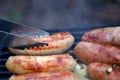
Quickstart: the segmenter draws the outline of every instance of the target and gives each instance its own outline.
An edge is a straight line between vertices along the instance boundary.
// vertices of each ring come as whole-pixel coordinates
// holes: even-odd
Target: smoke
[[[10,19],[15,21],[18,20],[17,22],[23,23],[24,24],[30,26],[47,29],[65,28],[70,28],[87,27],[92,27],[110,25],[119,25],[120,23],[120,15],[119,17],[120,12],[119,7],[120,9],[120,1],[118,0],[32,0],[26,1],[28,0],[23,0],[19,1],[13,0],[13,3],[9,3],[11,2],[8,0],[1,2],[0,8],[2,16],[6,16],[10,17]],[[8,13],[7,15],[4,13]],[[5,2],[8,1],[8,3]],[[4,3],[3,5],[1,4]],[[25,5],[20,5],[23,4]]]
[[[43,1],[39,0],[41,1],[32,0],[32,9],[31,9],[29,14],[26,19],[27,19],[28,24],[35,26],[47,28],[58,28],[65,27],[63,28],[67,27],[66,28],[80,27],[89,25],[89,21],[87,21],[87,16],[90,16],[85,14],[89,12],[89,11],[88,7],[85,2],[84,0],[51,0],[53,1],[49,0],[45,0]]]

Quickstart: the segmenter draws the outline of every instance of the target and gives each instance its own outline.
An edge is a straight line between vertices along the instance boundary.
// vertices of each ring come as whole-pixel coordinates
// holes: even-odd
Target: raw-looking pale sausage
[[[6,63],[6,66],[9,71],[15,74],[31,73],[32,72],[46,72],[50,71],[50,72],[65,71],[73,71],[75,68],[77,64],[75,60],[74,61],[73,57],[67,54],[62,54],[60,55],[43,56],[13,56],[9,57]]]
[[[95,42],[105,44],[107,44],[105,43],[110,44],[120,46],[120,27],[119,26],[117,27],[113,27],[101,28],[92,30],[85,33],[82,38],[82,41],[86,41]]]
[[[87,69],[88,75],[88,76],[90,79],[91,80],[120,80],[120,68],[115,67],[117,68],[115,68],[108,64],[96,62],[89,64],[88,67],[88,71]]]
[[[84,62],[82,63],[90,64],[88,63],[95,62],[99,62],[111,64],[115,64],[113,63],[119,64],[120,62],[120,48],[118,48],[114,46],[108,45],[104,45],[96,43],[90,42],[80,41],[82,42],[79,42],[76,46],[74,50],[75,51],[75,55],[82,61]]]

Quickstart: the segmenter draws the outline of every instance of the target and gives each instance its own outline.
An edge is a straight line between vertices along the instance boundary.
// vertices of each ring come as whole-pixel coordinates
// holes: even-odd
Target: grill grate
[[[78,29],[55,29],[45,30],[47,31],[51,34],[53,34],[59,32],[67,31],[71,33],[71,35],[72,33],[75,38],[75,41],[71,48],[69,49],[72,50],[73,50],[75,46],[80,40],[80,38],[83,34],[85,32],[92,29],[91,28],[93,29],[96,28],[101,28],[99,27],[93,27],[95,28],[91,27],[83,27],[85,28],[82,27]],[[3,49],[3,50],[0,54],[0,80],[8,80],[8,78],[13,74],[11,73],[7,70],[5,66],[6,60],[7,60],[9,56],[13,56],[15,54],[10,53],[7,49]]]

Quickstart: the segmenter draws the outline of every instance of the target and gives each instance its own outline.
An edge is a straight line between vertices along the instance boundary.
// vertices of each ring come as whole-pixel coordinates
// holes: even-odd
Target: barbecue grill
[[[71,35],[72,33],[75,38],[75,41],[71,48],[69,49],[72,50],[73,50],[75,46],[80,40],[81,37],[84,33],[85,32],[92,29],[101,28],[101,26],[97,26],[99,27],[82,27],[75,29],[77,28],[69,29],[53,29],[45,30],[51,34],[53,34],[59,32],[67,31],[71,33]],[[2,48],[0,54],[0,80],[8,80],[8,78],[13,74],[7,70],[5,66],[5,64],[9,56],[14,56],[14,54],[10,53],[7,48]]]

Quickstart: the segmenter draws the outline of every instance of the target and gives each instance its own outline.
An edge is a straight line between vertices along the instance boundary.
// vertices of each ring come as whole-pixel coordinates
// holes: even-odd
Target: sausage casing
[[[10,47],[8,48],[10,52],[11,52],[18,55],[51,55],[64,53],[66,51],[71,47],[74,41],[74,36],[68,32],[61,32],[48,36],[38,37],[34,37],[30,39],[35,41],[47,43],[49,45],[40,46],[42,45],[26,48],[22,49],[12,48]]]
[[[88,78],[89,76],[90,80],[120,80],[120,69],[116,69],[112,71],[109,73],[107,71],[110,67],[111,69],[111,65],[103,63],[95,62],[88,65],[88,71],[87,69],[88,73]]]
[[[32,72],[44,72],[51,71],[49,72],[62,71],[73,71],[75,68],[77,63],[76,62],[73,58],[73,57],[67,54],[62,54],[60,55],[43,56],[13,56],[9,57],[6,63],[6,66],[9,71],[15,74],[31,73]]]
[[[19,75],[14,75],[9,78],[9,80],[79,80],[77,76],[73,73],[69,71],[64,71],[60,72],[47,72],[35,73],[31,73]]]
[[[90,41],[95,42],[105,44],[105,43],[115,45],[120,46],[120,34],[119,36],[120,31],[120,27],[109,27],[105,28],[101,28],[92,30],[85,33],[82,37],[82,41],[89,41],[92,42]]]
[[[87,64],[91,63],[92,62],[99,62],[111,64],[116,63],[118,63],[119,65],[120,61],[120,48],[114,47],[116,46],[107,45],[97,44],[99,43],[87,42],[82,41],[80,42],[76,45],[76,46],[74,50],[75,51],[75,55],[82,61]]]

